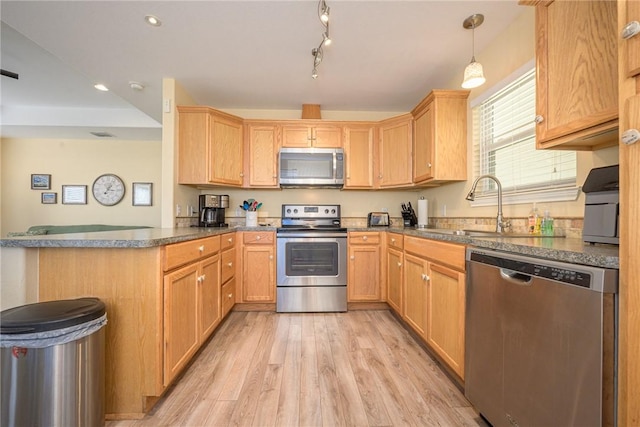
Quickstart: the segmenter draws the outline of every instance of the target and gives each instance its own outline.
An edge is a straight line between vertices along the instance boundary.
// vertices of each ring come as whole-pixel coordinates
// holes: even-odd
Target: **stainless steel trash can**
[[[9,427],[28,426],[56,426],[67,427],[104,426],[104,326],[106,322],[106,311],[104,303],[96,298],[81,298],[79,299],[52,301],[26,305],[5,310],[0,313],[0,345],[1,425]]]

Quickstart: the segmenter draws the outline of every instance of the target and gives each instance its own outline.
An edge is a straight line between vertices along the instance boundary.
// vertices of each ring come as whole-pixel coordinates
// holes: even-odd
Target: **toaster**
[[[370,212],[367,217],[367,226],[370,227],[385,226],[385,227],[390,225],[390,220],[388,212]]]

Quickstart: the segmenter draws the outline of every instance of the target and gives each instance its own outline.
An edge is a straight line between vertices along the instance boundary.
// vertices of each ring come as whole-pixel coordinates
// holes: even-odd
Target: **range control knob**
[[[336,213],[336,209],[331,209],[331,213],[334,214]]]
[[[324,212],[326,214],[330,213],[329,212],[329,209],[325,209]]]
[[[287,208],[286,211],[287,214],[290,214],[291,213],[291,209],[289,208]]]
[[[294,208],[294,212],[293,210],[294,214],[296,214],[298,213],[298,209],[296,208]]]

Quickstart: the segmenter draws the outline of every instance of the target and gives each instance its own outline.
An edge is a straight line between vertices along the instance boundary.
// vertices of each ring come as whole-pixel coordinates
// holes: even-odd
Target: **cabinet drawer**
[[[274,232],[245,232],[243,235],[243,244],[274,244]]]
[[[234,278],[223,285],[221,291],[222,316],[224,317],[231,309],[234,305],[236,296],[235,283],[235,278]]]
[[[403,235],[394,233],[387,233],[387,247],[396,249],[401,250],[403,249]]]
[[[165,271],[169,270],[207,256],[217,253],[220,249],[220,236],[207,237],[209,238],[200,239],[179,243],[167,245],[164,251],[164,263],[163,267]]]
[[[435,261],[442,265],[446,265],[463,272],[465,271],[465,246],[461,245],[420,238],[405,236],[404,243],[405,252],[409,252],[417,255],[423,258]]]
[[[230,248],[235,246],[236,238],[236,233],[231,233],[227,234],[224,234],[220,236],[220,250],[223,251],[226,249]]]
[[[235,249],[231,249],[226,251],[222,252],[221,257],[221,283],[225,283],[228,280],[235,275],[235,268],[236,270],[235,262],[235,253],[236,255]]]
[[[374,245],[380,243],[380,232],[349,232],[349,244],[355,244],[359,245],[364,244],[369,244]]]

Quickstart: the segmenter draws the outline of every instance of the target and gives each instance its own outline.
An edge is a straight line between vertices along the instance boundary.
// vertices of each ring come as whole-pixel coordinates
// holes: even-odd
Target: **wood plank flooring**
[[[486,426],[464,397],[430,357],[387,310],[313,314],[280,314],[272,312],[232,312],[184,374],[143,420],[107,421],[106,427],[187,426],[467,426]]]

